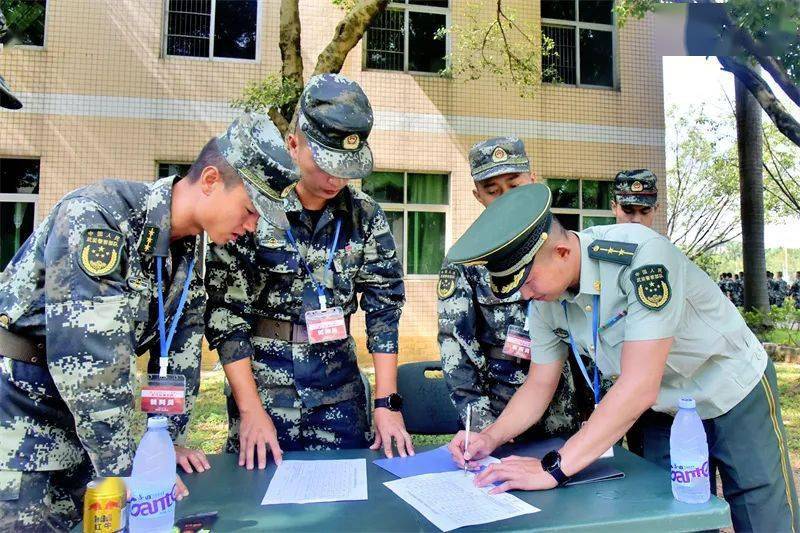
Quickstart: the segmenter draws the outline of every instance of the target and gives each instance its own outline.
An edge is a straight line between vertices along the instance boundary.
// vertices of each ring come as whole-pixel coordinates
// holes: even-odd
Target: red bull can
[[[122,478],[116,477],[97,478],[88,483],[85,495],[83,518],[83,533],[108,533],[125,531],[127,527],[127,493],[125,484]]]

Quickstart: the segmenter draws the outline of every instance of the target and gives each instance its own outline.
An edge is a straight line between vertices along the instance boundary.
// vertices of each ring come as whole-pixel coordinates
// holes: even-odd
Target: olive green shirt
[[[619,224],[593,227],[576,234],[580,238],[581,270],[578,294],[565,293],[555,302],[538,302],[534,305],[532,325],[532,358],[535,363],[546,364],[568,356],[566,332],[571,332],[579,349],[594,359],[604,376],[614,378],[620,375],[623,341],[659,340],[672,337],[674,341],[668,356],[659,394],[653,410],[674,414],[680,397],[694,397],[701,418],[706,419],[724,414],[742,400],[760,380],[767,363],[767,355],[734,306],[719,290],[715,283],[662,235],[640,224]],[[655,307],[642,304],[631,275],[636,270],[649,265],[662,268],[668,287],[661,292],[669,298]],[[637,245],[628,265],[589,257],[589,248],[595,240],[623,242]],[[599,294],[599,331],[596,355],[592,349],[593,296]],[[628,314],[612,325],[603,327],[623,310]],[[561,300],[567,301],[567,320]]]

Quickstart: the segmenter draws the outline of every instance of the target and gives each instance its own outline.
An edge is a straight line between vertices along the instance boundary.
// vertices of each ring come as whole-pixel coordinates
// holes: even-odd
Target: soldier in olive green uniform
[[[542,460],[521,458],[490,466],[475,478],[479,485],[502,481],[495,490],[555,488],[597,459],[650,407],[661,417],[644,425],[645,454],[669,468],[669,428],[680,398],[694,398],[708,438],[710,460],[718,465],[725,497],[731,507],[735,531],[794,531],[800,529],[800,518],[781,416],[774,366],[734,306],[724,298],[712,280],[662,235],[638,224],[597,226],[578,233],[565,231],[549,214],[551,194],[545,186],[535,184],[515,189],[491,205],[448,252],[448,259],[459,263],[485,261],[495,285],[518,288],[524,299],[534,299],[531,374],[496,423],[471,438],[465,454],[463,431],[449,445],[456,462],[481,458],[537,421],[548,404],[568,351],[553,329],[566,329],[576,346],[591,353],[603,374],[617,378],[586,424],[564,446],[545,455]]]
[[[505,407],[511,397],[527,376],[530,354],[517,351],[511,341],[507,344],[508,334],[529,343],[526,326],[528,303],[521,300],[517,292],[507,298],[498,298],[492,293],[488,272],[484,266],[447,265],[441,270],[438,291],[439,340],[444,377],[452,400],[464,423],[467,410],[472,409],[471,427],[478,431],[493,423]],[[474,196],[485,206],[512,188],[534,182],[522,140],[514,137],[497,137],[475,144],[469,152],[471,171],[475,184]],[[569,436],[579,429],[580,421],[588,417],[590,402],[583,401],[584,411],[579,410],[576,388],[587,390],[585,385],[574,382],[569,362],[565,362],[560,383],[548,411],[539,423],[526,433],[527,437],[540,439],[555,436]]]

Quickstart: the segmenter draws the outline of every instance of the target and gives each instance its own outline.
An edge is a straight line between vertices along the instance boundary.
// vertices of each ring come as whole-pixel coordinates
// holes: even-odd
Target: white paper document
[[[366,459],[353,459],[351,460],[285,460],[278,466],[261,503],[261,505],[363,500],[368,500],[366,465]]]
[[[477,488],[473,482],[474,474],[465,475],[462,470],[403,478],[383,484],[413,507],[442,531],[449,531],[463,526],[483,524],[531,513],[539,512],[541,510],[512,495],[505,493],[493,495],[487,494],[492,487]]]

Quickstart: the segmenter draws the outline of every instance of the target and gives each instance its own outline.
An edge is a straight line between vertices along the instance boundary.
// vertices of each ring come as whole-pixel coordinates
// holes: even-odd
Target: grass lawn
[[[206,453],[218,453],[222,451],[227,429],[225,398],[223,391],[223,372],[219,371],[203,372],[200,396],[194,410],[188,440],[189,446],[203,449]],[[788,435],[790,453],[796,482],[800,471],[800,365],[781,363],[776,363],[781,398],[783,419]],[[449,441],[449,436],[432,436],[416,435],[413,442],[417,446],[431,444],[443,444]]]

